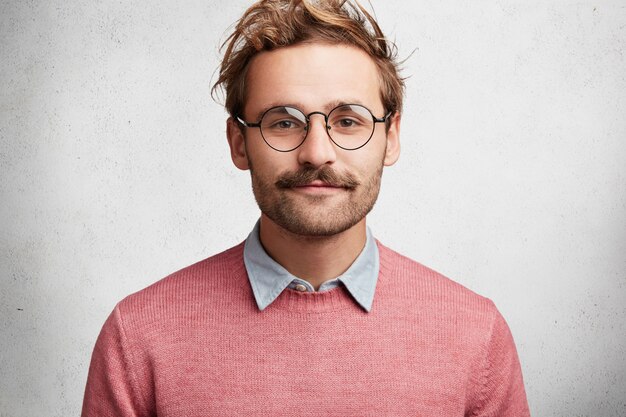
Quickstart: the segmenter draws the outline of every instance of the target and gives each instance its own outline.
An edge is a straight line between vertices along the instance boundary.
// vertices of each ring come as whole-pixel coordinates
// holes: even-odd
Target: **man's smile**
[[[320,180],[316,180],[306,184],[295,186],[290,189],[309,194],[321,195],[328,194],[333,194],[342,190],[346,190],[346,188],[342,186],[330,184],[326,182]]]
[[[328,166],[320,169],[304,169],[294,172],[287,172],[282,174],[275,183],[280,188],[284,188],[291,189],[296,188],[315,189],[354,189],[359,183],[356,177],[349,173],[339,173]]]

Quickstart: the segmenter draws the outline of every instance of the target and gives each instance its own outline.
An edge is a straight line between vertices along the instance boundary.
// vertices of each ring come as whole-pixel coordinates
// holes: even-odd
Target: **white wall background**
[[[405,65],[408,91],[402,129],[403,153],[397,165],[385,171],[382,195],[369,223],[382,242],[493,299],[508,320],[519,348],[531,410],[534,416],[626,417],[626,2],[619,0],[538,1],[374,0],[381,26],[399,45],[401,57],[418,48]],[[246,174],[231,166],[225,139],[225,112],[209,98],[209,88],[219,59],[218,46],[229,24],[242,13],[248,1],[139,2],[28,0],[0,2],[0,416],[78,416],[92,347],[103,321],[118,300],[176,270],[244,240],[258,215]]]

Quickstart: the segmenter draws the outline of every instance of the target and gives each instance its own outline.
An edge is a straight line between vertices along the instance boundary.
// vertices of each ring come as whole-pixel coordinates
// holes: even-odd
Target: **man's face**
[[[258,128],[247,128],[245,140],[233,122],[229,121],[229,139],[233,159],[239,168],[250,169],[254,196],[263,214],[281,227],[295,234],[307,236],[329,236],[345,231],[361,221],[372,208],[378,196],[383,165],[391,165],[397,160],[399,149],[398,140],[399,116],[393,117],[390,131],[386,136],[384,123],[376,123],[372,139],[358,150],[344,150],[333,144],[327,133],[322,115],[316,114],[311,116],[309,129],[304,143],[291,152],[278,152],[265,143]],[[305,43],[258,54],[251,62],[246,80],[247,98],[242,119],[256,123],[264,111],[274,106],[287,105],[298,108],[306,114],[316,111],[327,113],[340,103],[360,104],[367,107],[377,119],[386,115],[380,97],[380,81],[375,63],[365,52],[350,46],[319,43]]]

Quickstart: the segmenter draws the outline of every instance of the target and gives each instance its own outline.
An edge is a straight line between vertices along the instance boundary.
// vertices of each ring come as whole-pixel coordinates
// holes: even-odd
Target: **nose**
[[[327,131],[325,117],[319,114],[315,114],[310,116],[308,131],[305,141],[296,150],[298,153],[298,162],[302,165],[309,165],[313,167],[318,168],[324,165],[333,163],[336,159],[336,149],[329,136]]]

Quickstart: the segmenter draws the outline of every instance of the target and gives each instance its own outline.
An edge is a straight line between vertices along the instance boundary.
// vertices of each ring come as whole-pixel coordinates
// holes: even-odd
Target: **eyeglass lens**
[[[359,105],[342,105],[332,110],[328,115],[327,130],[330,137],[339,147],[346,149],[355,149],[364,145],[370,138],[374,129],[373,114],[366,108]],[[307,134],[308,126],[306,115],[296,108],[284,106],[270,109],[263,116],[261,122],[261,133],[268,145],[275,149],[283,151],[293,150],[303,142]]]

